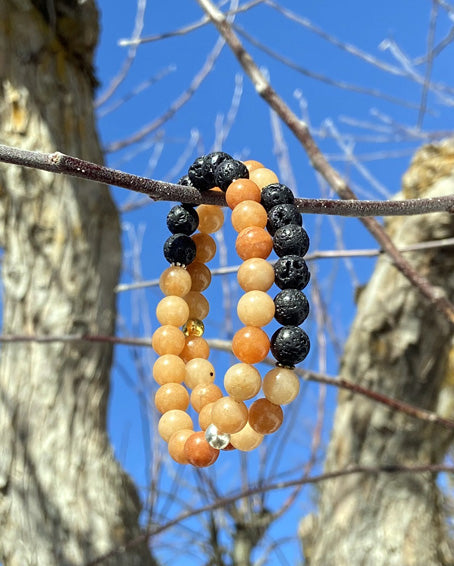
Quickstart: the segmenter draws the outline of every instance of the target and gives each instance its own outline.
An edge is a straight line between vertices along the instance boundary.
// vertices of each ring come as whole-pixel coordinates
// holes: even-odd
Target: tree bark
[[[302,521],[301,532],[307,564],[329,566],[373,565],[378,566],[425,566],[454,564],[454,559],[446,528],[441,495],[433,474],[378,474],[354,475],[322,483],[318,517],[310,516]],[[392,265],[387,257],[382,257],[377,263],[373,276],[359,298],[357,314],[346,345],[340,372],[342,377],[450,418],[454,417],[454,370],[453,328],[442,315],[429,304]],[[348,392],[340,392],[325,468],[327,472],[354,466],[433,464],[442,462],[453,437],[452,433],[434,425],[416,420]],[[404,180],[403,188],[405,197],[446,195],[454,192],[454,146],[452,142],[425,147],[417,154]],[[454,216],[447,212],[417,217],[394,218],[386,223],[388,231],[399,245],[454,236]],[[407,255],[414,267],[452,300],[454,296],[454,255],[449,247]]]
[[[3,344],[0,363],[0,558],[4,566],[43,566],[82,565],[138,536],[140,504],[135,488],[112,454],[106,431],[106,415],[112,347],[106,344],[56,342],[49,344]],[[115,326],[115,290],[121,259],[119,218],[106,186],[29,169],[2,165],[0,169],[0,241],[3,247],[3,333],[13,335],[113,334]],[[0,143],[47,152],[58,150],[100,163],[102,156],[94,123],[92,97],[95,82],[92,61],[98,33],[97,9],[93,0],[0,0]],[[154,564],[145,543],[104,562],[111,565],[146,565]]]

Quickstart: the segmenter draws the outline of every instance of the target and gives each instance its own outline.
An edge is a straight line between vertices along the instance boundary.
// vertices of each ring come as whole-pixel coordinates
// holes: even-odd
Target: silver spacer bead
[[[227,447],[230,442],[230,434],[226,433],[219,432],[217,428],[214,424],[210,424],[207,428],[205,432],[205,438],[210,445],[214,448],[220,450]]]

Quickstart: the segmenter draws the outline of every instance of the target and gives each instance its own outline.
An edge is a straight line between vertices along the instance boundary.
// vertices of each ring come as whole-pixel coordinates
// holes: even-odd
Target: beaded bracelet
[[[211,273],[206,265],[215,255],[216,245],[211,235],[223,226],[224,216],[221,207],[202,205],[196,209],[186,204],[174,206],[168,214],[167,225],[172,234],[164,243],[164,255],[171,265],[160,277],[160,287],[165,296],[157,306],[156,315],[162,326],[153,333],[152,345],[159,356],[153,367],[153,375],[160,387],[155,396],[156,407],[162,414],[158,427],[160,435],[168,444],[169,454],[178,463],[204,467],[214,463],[222,450],[236,449],[249,451],[259,446],[265,435],[275,432],[283,422],[282,406],[295,399],[299,391],[299,381],[292,368],[307,356],[310,346],[309,337],[299,326],[308,316],[309,304],[302,290],[308,283],[310,276],[304,258],[309,246],[309,239],[302,225],[302,217],[295,207],[293,194],[289,188],[279,183],[275,173],[256,161],[239,162],[224,152],[215,152],[196,159],[179,183],[195,187],[201,191],[212,189],[225,191],[227,204],[232,210],[232,226],[237,231],[236,250],[243,262],[237,274],[238,282],[245,293],[238,302],[237,314],[244,327],[236,332],[232,341],[232,350],[239,362],[228,369],[224,377],[225,396],[215,382],[215,369],[209,361],[209,347],[204,337],[204,320],[209,310],[208,302],[201,292],[207,289],[211,281]],[[262,379],[254,365],[264,360],[270,349],[277,363]],[[282,325],[270,339],[262,329],[274,318]],[[194,432],[192,418],[185,412],[190,403],[199,416],[200,432]],[[274,282],[281,290],[272,301],[267,292]],[[266,261],[273,248],[279,258],[274,267]],[[244,402],[255,397],[261,388],[265,396],[254,401],[248,408]]]

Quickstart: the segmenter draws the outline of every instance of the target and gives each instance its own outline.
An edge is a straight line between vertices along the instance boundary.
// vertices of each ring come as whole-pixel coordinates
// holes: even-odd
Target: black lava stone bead
[[[284,289],[276,295],[274,300],[275,308],[275,318],[280,324],[298,326],[306,319],[309,313],[309,303],[304,293],[296,289]]]
[[[228,187],[234,180],[242,178],[249,178],[249,173],[247,167],[241,162],[234,159],[229,159],[221,162],[215,170],[215,185],[225,191],[226,191]]]
[[[195,209],[189,205],[175,205],[169,212],[167,216],[167,225],[169,230],[174,234],[180,233],[190,235],[196,230],[199,222],[199,218]]]
[[[273,239],[273,247],[276,254],[280,257],[287,255],[293,255],[304,256],[308,250],[309,246],[309,238],[305,230],[301,227],[294,224],[289,224],[278,229],[275,233]]]
[[[187,234],[174,234],[168,238],[164,244],[164,256],[169,263],[176,263],[184,265],[188,265],[194,261],[196,253],[196,246],[193,240]]]
[[[213,187],[216,186],[215,177],[215,171],[218,166],[224,161],[234,159],[230,155],[224,152],[213,152],[205,156],[204,161],[202,167],[202,175],[205,181]]]
[[[203,174],[203,167],[205,159],[205,156],[201,156],[195,160],[188,170],[188,175],[194,187],[195,187],[201,191],[205,191],[213,187],[204,177]]]
[[[189,175],[185,175],[179,179],[178,184],[180,185],[193,187],[194,186],[191,181],[189,177]]]
[[[304,360],[308,354],[310,349],[310,342],[308,337],[304,330],[297,326],[283,326],[274,333],[271,339],[271,351],[276,360],[282,365],[292,367],[296,364]]]
[[[267,211],[271,210],[275,206],[279,204],[293,204],[295,199],[293,194],[290,188],[283,184],[278,183],[274,183],[263,187],[261,194],[261,203]]]
[[[280,228],[289,224],[294,224],[302,227],[302,217],[294,204],[278,204],[271,209],[268,213],[267,231],[272,235]]]
[[[309,282],[310,278],[310,273],[305,261],[301,256],[293,255],[287,255],[278,259],[274,266],[275,278],[275,284],[281,289],[296,289],[300,290],[305,288]]]

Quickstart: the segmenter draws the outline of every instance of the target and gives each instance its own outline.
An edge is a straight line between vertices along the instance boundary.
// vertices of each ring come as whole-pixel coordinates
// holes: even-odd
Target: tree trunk
[[[53,342],[48,344],[18,343],[2,345],[0,370],[0,558],[4,566],[43,566],[82,565],[138,536],[139,501],[133,484],[114,458],[106,433],[106,414],[112,347],[106,344]],[[8,335],[113,334],[115,325],[114,287],[118,277],[121,259],[119,218],[106,186],[28,169],[2,165],[0,169],[0,239],[3,249],[3,332]],[[92,100],[94,84],[92,58],[98,35],[97,11],[93,0],[0,0],[0,142],[23,148],[48,152],[58,150],[100,163],[102,158],[94,121]],[[111,565],[147,565],[153,563],[145,543],[105,562]]]
[[[335,566],[373,565],[378,566],[425,566],[454,564],[446,529],[441,497],[433,474],[358,474],[322,483],[318,518],[309,517],[302,521],[301,530],[307,563],[312,565]],[[382,257],[377,263],[373,276],[359,298],[358,311],[345,350],[340,372],[343,377],[385,394],[451,418],[454,416],[453,347],[454,328],[410,284],[393,266],[387,257]],[[328,451],[325,472],[356,466],[433,464],[442,462],[453,435],[451,431],[406,416],[354,394],[341,391]],[[454,193],[454,144],[425,147],[418,153],[404,179],[404,195],[431,197]],[[446,212],[423,216],[395,218],[387,222],[388,230],[398,246],[454,236],[454,216]],[[447,294],[450,300],[454,300],[454,256],[450,247],[405,254],[416,269]]]

